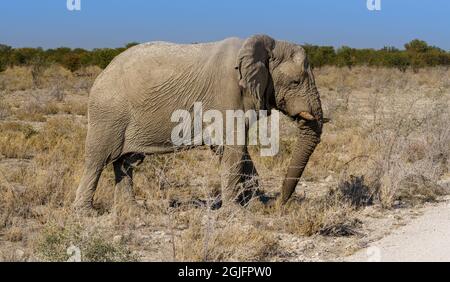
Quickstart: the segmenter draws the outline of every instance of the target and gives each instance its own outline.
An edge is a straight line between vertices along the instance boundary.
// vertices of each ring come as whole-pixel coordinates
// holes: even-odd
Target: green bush
[[[350,67],[360,65],[396,68],[403,71],[410,67],[414,70],[425,67],[434,66],[450,66],[450,52],[429,45],[424,41],[415,39],[404,45],[405,49],[401,50],[393,47],[385,47],[379,50],[371,49],[357,49],[346,46],[336,49],[331,46],[319,46],[308,44],[303,46],[313,67],[321,67],[327,65],[332,65],[340,67]],[[0,44],[0,71],[5,70],[9,66],[21,66],[25,65],[38,66],[45,66],[51,64],[58,64],[72,71],[75,71],[83,67],[95,65],[104,68],[119,54],[127,49],[139,44],[137,42],[127,43],[124,47],[116,48],[98,48],[91,50],[87,50],[79,48],[73,49],[65,47],[44,50],[41,48],[12,48],[9,46]]]
[[[12,48],[9,46],[0,44],[0,71],[4,70],[9,66],[47,66],[51,64],[58,64],[72,71],[76,71],[82,67],[91,66],[95,65],[104,68],[111,62],[113,58],[125,50],[139,44],[135,42],[132,42],[121,48],[108,48],[94,49],[91,51],[80,48],[73,49],[66,47],[62,47],[54,49],[50,49],[44,50],[40,47],[36,48]]]
[[[307,44],[303,46],[309,58],[310,62],[313,67],[320,67],[326,65],[332,65],[340,67],[351,67],[357,65],[397,68],[404,72],[409,66],[414,70],[425,67],[440,66],[450,66],[450,53],[437,47],[430,46],[424,41],[416,39],[404,45],[405,49],[403,50],[388,46],[378,50],[372,49],[357,49],[346,46],[336,49],[330,46],[318,46]]]
[[[307,44],[303,46],[308,56],[310,62],[313,67],[321,67],[328,64],[334,64],[334,63],[336,59],[336,54],[334,48],[331,46],[316,46]]]
[[[10,52],[11,54],[12,49],[11,47],[6,45],[0,44],[0,72],[4,71],[6,68],[9,62]]]

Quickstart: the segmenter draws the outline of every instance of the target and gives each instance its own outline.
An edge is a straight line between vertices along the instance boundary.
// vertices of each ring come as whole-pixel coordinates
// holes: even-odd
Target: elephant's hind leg
[[[138,165],[143,162],[145,157],[143,154],[133,153],[128,154],[124,155],[117,160],[113,162],[115,177],[114,205],[114,208],[117,214],[117,211],[132,208],[134,208],[138,206],[135,200],[133,188],[133,169]]]
[[[85,153],[85,162],[84,171],[80,183],[76,192],[76,197],[73,206],[76,211],[82,213],[91,214],[95,214],[95,210],[93,208],[93,199],[95,191],[97,187],[100,176],[105,166],[112,160],[117,159],[120,155],[121,148],[123,143],[122,133],[107,125],[101,125],[95,126],[91,125],[88,129],[86,140]]]
[[[95,214],[95,210],[93,208],[93,199],[94,193],[96,188],[101,174],[103,170],[104,164],[103,162],[96,162],[90,158],[86,158],[84,171],[82,176],[81,181],[76,192],[76,197],[73,206],[76,211],[82,213],[91,214]]]

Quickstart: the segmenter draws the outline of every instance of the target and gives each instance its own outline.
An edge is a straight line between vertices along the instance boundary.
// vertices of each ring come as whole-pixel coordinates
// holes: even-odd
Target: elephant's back
[[[180,66],[187,66],[195,64],[200,64],[206,62],[219,53],[228,49],[238,49],[243,41],[237,38],[229,38],[221,41],[206,43],[180,44],[162,41],[149,42],[136,45],[117,56],[108,67],[120,66],[125,71],[137,70],[142,68],[152,70],[156,68],[160,69],[169,68],[178,71]]]
[[[110,95],[115,95],[119,93],[125,93],[129,95],[145,93],[148,89],[152,88],[162,83],[184,71],[193,71],[197,68],[209,65],[214,66],[216,62],[220,61],[221,65],[229,64],[230,66],[235,63],[235,58],[234,53],[237,53],[243,41],[237,38],[229,38],[224,40],[210,43],[186,44],[181,44],[159,41],[144,43],[135,46],[127,50],[115,57],[112,61],[98,77],[95,82],[90,95],[96,95],[95,92],[114,92]]]
[[[244,42],[238,38],[228,38],[223,40],[214,42],[202,43],[181,44],[163,41],[156,41],[139,44],[129,49],[123,53],[125,55],[128,51],[130,56],[139,56],[150,59],[164,61],[168,63],[173,62],[173,59],[182,60],[179,62],[185,62],[191,60],[199,60],[206,59],[219,49],[224,49],[231,48],[234,46],[239,46]]]

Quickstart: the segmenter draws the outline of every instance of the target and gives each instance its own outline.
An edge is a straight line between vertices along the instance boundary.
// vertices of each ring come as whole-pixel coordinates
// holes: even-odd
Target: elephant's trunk
[[[294,191],[299,180],[303,172],[311,154],[312,154],[315,148],[320,141],[320,128],[318,131],[318,127],[321,127],[321,121],[313,121],[305,123],[313,123],[316,125],[312,128],[310,127],[301,129],[300,137],[297,142],[288,169],[287,174],[283,182],[281,196],[281,203],[284,204],[288,201]]]
[[[309,78],[308,91],[306,92],[311,94],[305,96],[310,112],[299,111],[294,110],[291,114],[295,113],[300,119],[298,124],[300,131],[299,138],[295,147],[288,169],[287,174],[283,182],[281,197],[281,203],[284,204],[288,201],[294,191],[312,153],[319,142],[322,130],[323,120],[323,114],[321,106],[320,96],[315,85],[313,73],[310,68],[308,68]],[[296,104],[302,105],[300,102]]]

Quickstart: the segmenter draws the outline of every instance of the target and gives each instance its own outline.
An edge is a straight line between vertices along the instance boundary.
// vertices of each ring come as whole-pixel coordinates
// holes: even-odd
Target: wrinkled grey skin
[[[170,140],[171,132],[175,124],[170,121],[171,113],[178,109],[192,110],[193,102],[203,102],[203,110],[214,109],[224,112],[225,110],[276,109],[296,120],[299,129],[298,142],[282,186],[281,203],[286,203],[294,190],[311,154],[320,140],[323,118],[320,99],[311,69],[307,61],[304,50],[298,45],[282,41],[277,41],[265,35],[255,35],[244,41],[236,38],[230,38],[215,43],[183,45],[161,42],[141,44],[124,52],[114,59],[96,80],[91,90],[89,101],[85,169],[77,191],[74,206],[77,210],[91,210],[93,197],[102,170],[109,163],[113,163],[116,183],[115,194],[127,196],[133,203],[132,177],[133,167],[143,161],[144,155],[173,152],[174,148]],[[237,190],[257,173],[245,146],[224,146],[221,151],[222,198],[225,203],[236,199]]]

